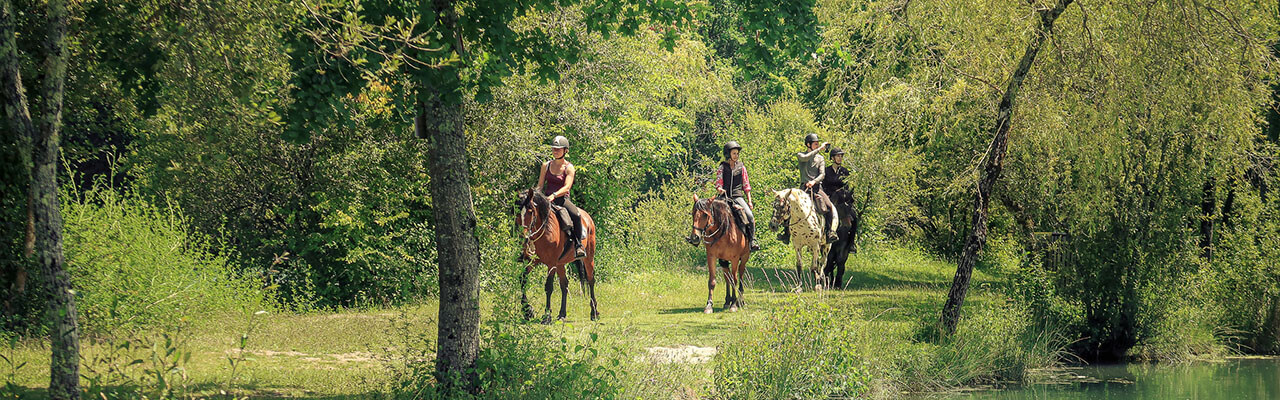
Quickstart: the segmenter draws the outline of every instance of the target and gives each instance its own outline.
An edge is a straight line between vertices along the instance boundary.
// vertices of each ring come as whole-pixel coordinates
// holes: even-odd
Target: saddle
[[[747,219],[745,212],[745,210],[741,209],[736,202],[722,196],[718,196],[717,199],[725,200],[731,211],[730,213],[737,227],[744,230],[746,229]]]
[[[571,216],[566,208],[552,203],[550,206],[552,210],[559,218],[558,218],[560,226],[562,232],[573,232],[574,230],[573,221]]]

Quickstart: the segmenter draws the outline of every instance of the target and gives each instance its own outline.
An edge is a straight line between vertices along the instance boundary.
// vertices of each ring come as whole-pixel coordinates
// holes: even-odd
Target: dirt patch
[[[684,363],[697,364],[709,362],[717,353],[717,349],[713,347],[701,347],[689,345],[669,347],[654,347],[646,348],[646,354],[640,357],[644,361],[658,364],[679,363]]]
[[[376,362],[375,354],[367,352],[357,352],[334,354],[310,354],[294,351],[252,350],[244,351],[245,354],[261,357],[297,357],[302,361],[317,363],[353,363]],[[240,349],[230,349],[225,352],[233,356],[240,353]]]

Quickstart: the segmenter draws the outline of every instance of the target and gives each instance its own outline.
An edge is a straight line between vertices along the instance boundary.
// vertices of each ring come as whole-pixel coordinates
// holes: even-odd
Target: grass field
[[[674,266],[669,271],[638,274],[598,285],[597,291],[602,317],[598,322],[588,321],[589,305],[575,284],[571,287],[567,323],[536,328],[580,338],[593,332],[639,361],[649,348],[688,346],[715,348],[732,344],[734,337],[762,316],[794,296],[820,301],[837,308],[855,308],[887,335],[909,344],[917,326],[936,317],[953,274],[954,266],[910,250],[884,247],[849,259],[846,290],[814,292],[811,286],[798,295],[778,279],[787,269],[762,268],[757,261],[751,269],[752,278],[744,309],[734,314],[723,310],[724,282],[718,282],[715,298],[716,312],[709,315],[702,312],[706,296],[706,273],[691,266]],[[407,348],[424,343],[415,336],[434,338],[435,303],[385,309],[297,314],[278,313],[230,315],[214,320],[192,322],[187,330],[171,334],[178,340],[172,347],[190,352],[190,360],[181,364],[183,378],[172,384],[183,393],[220,397],[225,393],[254,397],[367,398],[384,391],[390,380],[388,367],[402,361]],[[649,370],[633,373],[627,392],[645,397],[667,391],[678,397],[706,396],[710,388],[711,363],[650,364]],[[127,356],[107,357],[122,340],[85,340],[82,373],[110,378],[110,367],[120,367],[130,375],[145,375],[152,365],[148,345],[160,340],[157,332],[128,334],[137,339]],[[27,340],[6,351],[8,359],[27,364],[9,376],[12,383],[38,398],[47,384],[48,351],[45,343]],[[966,310],[1002,300],[991,287],[999,278],[977,270]],[[486,293],[482,299],[482,315],[488,319],[495,304],[518,301]],[[544,305],[541,284],[531,283],[528,294],[536,312]],[[249,332],[244,353],[239,352],[239,337]],[[242,357],[232,382],[231,361]],[[121,367],[134,359],[143,359],[141,364]],[[553,313],[558,305],[558,289],[553,299]],[[104,378],[104,385],[123,383]],[[90,362],[105,357],[109,362]]]

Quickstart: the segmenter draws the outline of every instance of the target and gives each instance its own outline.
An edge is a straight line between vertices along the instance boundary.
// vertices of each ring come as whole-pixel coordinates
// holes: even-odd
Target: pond
[[[1066,369],[1066,374],[1074,375],[1071,383],[1051,384],[1034,384],[1012,387],[1001,390],[979,391],[941,397],[946,399],[1017,400],[1033,399],[1040,400],[1111,399],[1120,400],[1166,400],[1185,399],[1202,400],[1225,399],[1280,399],[1280,358],[1233,358],[1222,362],[1202,362],[1172,365],[1160,364],[1123,364],[1091,366]]]

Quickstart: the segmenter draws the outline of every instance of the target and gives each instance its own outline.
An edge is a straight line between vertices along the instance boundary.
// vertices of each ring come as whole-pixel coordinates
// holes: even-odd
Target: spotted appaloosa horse
[[[694,205],[692,213],[692,233],[686,240],[695,246],[701,244],[705,246],[707,255],[706,262],[708,273],[708,298],[704,312],[709,314],[713,312],[712,294],[716,285],[717,261],[724,272],[725,280],[728,284],[726,288],[725,307],[731,312],[736,312],[743,304],[742,295],[744,291],[742,279],[750,254],[750,246],[742,228],[734,220],[730,207],[726,201],[719,199],[700,199],[694,194]]]
[[[823,266],[829,247],[825,240],[822,217],[818,215],[810,198],[805,192],[799,189],[792,188],[774,192],[775,196],[774,213],[769,225],[771,230],[778,230],[784,223],[790,226],[791,243],[796,253],[796,265],[797,279],[802,279],[803,252],[806,248],[811,254],[810,269],[815,277],[815,290],[822,290],[822,282],[826,282]]]
[[[526,244],[523,254],[532,260],[521,276],[521,302],[527,318],[532,319],[532,311],[525,294],[528,275],[536,262],[548,266],[545,288],[546,296],[546,316],[543,323],[551,323],[550,302],[554,283],[553,278],[558,276],[562,295],[558,319],[564,320],[566,316],[566,306],[568,290],[568,281],[565,268],[567,264],[573,263],[578,271],[578,279],[590,296],[591,320],[598,320],[599,316],[594,289],[594,257],[596,250],[596,228],[593,220],[587,212],[580,211],[580,219],[586,234],[586,239],[582,241],[586,256],[580,261],[574,261],[575,255],[573,249],[568,247],[569,233],[563,228],[557,212],[553,212],[549,199],[540,192],[531,189],[524,192],[517,203],[519,209],[518,222],[522,229]]]

